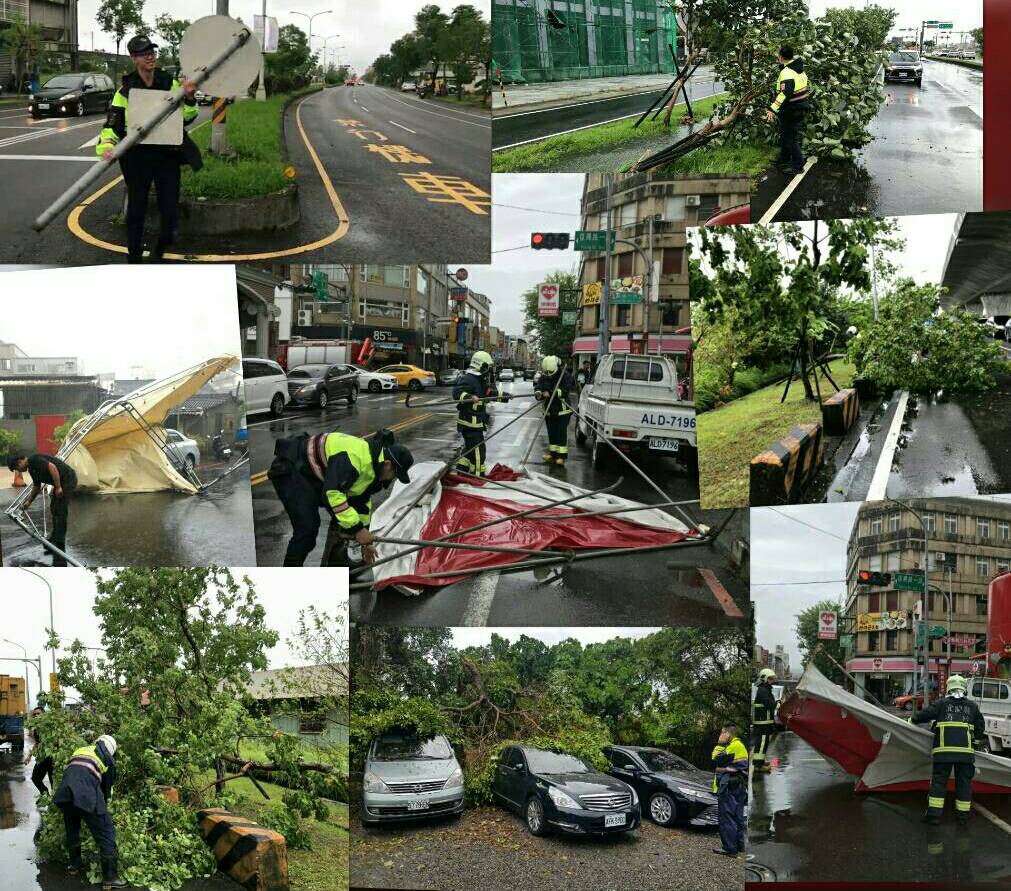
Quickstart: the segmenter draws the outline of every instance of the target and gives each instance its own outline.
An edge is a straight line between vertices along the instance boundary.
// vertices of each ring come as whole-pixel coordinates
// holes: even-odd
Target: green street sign
[[[923,593],[924,587],[924,582],[922,574],[911,572],[897,572],[893,574],[893,582],[896,590],[905,590]]]
[[[939,20],[926,20],[922,23],[926,26],[935,26],[939,24]]]
[[[930,631],[930,639],[938,639],[947,635],[947,629],[943,626],[931,626]],[[922,622],[918,625],[916,637],[918,645],[922,645],[923,641],[923,624]]]
[[[642,296],[640,293],[633,291],[616,291],[609,294],[609,303],[613,305],[626,305],[637,304],[641,302]]]
[[[569,325],[575,324],[578,314],[578,310],[562,310],[562,324]]]
[[[607,248],[606,230],[577,230],[575,236],[574,249],[577,251],[589,252],[596,251],[605,251]],[[611,236],[611,249],[615,248],[616,234],[612,229]]]
[[[312,280],[317,301],[325,301],[328,296],[328,275],[322,270],[316,270],[313,274]]]
[[[853,649],[853,635],[849,634],[841,634],[839,637],[839,644],[842,649]]]
[[[949,30],[953,29],[953,23],[947,22],[942,22],[937,25],[939,30]]]

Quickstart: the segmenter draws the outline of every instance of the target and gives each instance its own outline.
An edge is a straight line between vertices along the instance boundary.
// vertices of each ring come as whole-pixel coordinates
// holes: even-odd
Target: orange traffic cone
[[[13,487],[15,488],[26,487],[26,484],[23,478],[21,471],[15,469],[14,474]]]

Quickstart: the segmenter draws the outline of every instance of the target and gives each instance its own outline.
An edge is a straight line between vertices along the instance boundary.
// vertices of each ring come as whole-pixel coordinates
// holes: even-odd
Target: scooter
[[[216,458],[223,461],[230,460],[232,453],[232,448],[225,444],[224,431],[222,430],[212,438],[211,444],[213,452]]]

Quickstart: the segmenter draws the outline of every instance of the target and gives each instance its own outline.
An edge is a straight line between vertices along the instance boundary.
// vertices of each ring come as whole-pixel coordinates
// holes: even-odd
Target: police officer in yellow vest
[[[181,147],[137,144],[119,159],[127,190],[127,229],[128,259],[130,263],[142,263],[144,224],[151,185],[155,185],[160,221],[160,235],[150,254],[150,261],[158,262],[174,239],[177,222],[180,191],[181,165],[187,164],[197,171],[202,165],[199,149],[185,133]],[[184,127],[193,122],[198,114],[195,97],[195,88],[189,80],[178,81],[162,69],[157,68],[157,46],[145,35],[136,35],[127,44],[127,50],[136,67],[135,71],[125,75],[109,107],[104,129],[100,133],[96,153],[108,161],[116,145],[127,133],[130,93],[133,88],[172,91],[184,90],[185,98],[182,108]]]
[[[946,696],[918,712],[910,720],[915,724],[933,723],[932,776],[927,808],[924,821],[932,825],[939,825],[943,811],[949,774],[954,771],[956,816],[959,824],[963,825],[969,821],[972,799],[971,785],[975,772],[975,743],[984,739],[985,721],[976,703],[966,697],[967,687],[965,679],[959,675],[951,675],[946,684]]]
[[[715,771],[713,790],[717,795],[719,832],[722,847],[713,849],[714,853],[735,857],[744,852],[746,843],[746,829],[745,808],[747,801],[747,784],[749,761],[747,749],[737,735],[735,724],[727,723],[723,727],[717,744],[712,753],[712,760]]]
[[[777,164],[787,172],[794,175],[803,171],[805,161],[800,143],[800,134],[809,101],[809,83],[802,59],[795,58],[794,51],[788,44],[780,48],[778,61],[782,67],[777,78],[776,96],[766,115],[768,121],[778,118],[780,134],[780,154]]]
[[[80,832],[82,821],[87,825],[99,849],[104,889],[124,888],[128,884],[118,876],[118,851],[114,826],[107,805],[115,779],[115,756],[117,745],[113,736],[103,735],[92,745],[76,749],[66,767],[52,801],[63,811],[69,855],[68,871],[75,875],[82,869]]]
[[[486,469],[485,464],[486,450],[484,435],[490,424],[490,419],[486,403],[497,401],[510,402],[510,395],[503,392],[494,379],[494,364],[491,355],[485,351],[479,350],[474,353],[468,368],[458,379],[453,390],[453,399],[457,402],[458,412],[457,427],[463,439],[464,450],[456,461],[456,467],[460,470],[481,477]]]
[[[756,772],[766,773],[770,770],[767,760],[767,747],[775,728],[776,701],[771,685],[776,673],[771,669],[765,668],[760,672],[752,709],[751,739],[752,747],[751,758]]]
[[[568,425],[572,415],[571,396],[573,385],[572,377],[555,355],[543,357],[542,364],[542,372],[537,378],[534,389],[534,395],[536,399],[543,402],[549,443],[548,449],[542,458],[546,464],[564,465],[568,455]]]
[[[320,526],[320,509],[324,508],[338,525],[340,537],[346,542],[352,539],[362,546],[365,563],[373,562],[376,556],[373,538],[369,530],[373,494],[390,486],[395,478],[407,484],[414,457],[406,447],[396,442],[393,432],[380,430],[370,438],[362,438],[338,432],[311,436],[307,434],[278,440],[275,446],[275,456],[268,474],[292,524],[293,530],[284,559],[284,566],[301,566],[315,546]]]

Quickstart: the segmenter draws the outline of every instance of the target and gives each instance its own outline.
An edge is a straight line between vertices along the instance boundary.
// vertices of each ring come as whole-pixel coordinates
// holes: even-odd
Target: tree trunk
[[[221,795],[224,790],[224,784],[226,775],[223,762],[221,759],[215,759],[215,773],[216,777],[215,786],[215,791],[217,795]]]

